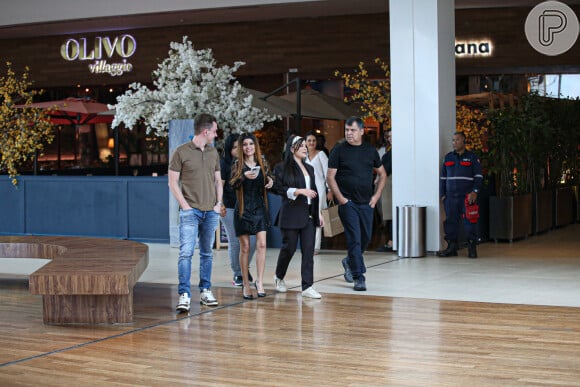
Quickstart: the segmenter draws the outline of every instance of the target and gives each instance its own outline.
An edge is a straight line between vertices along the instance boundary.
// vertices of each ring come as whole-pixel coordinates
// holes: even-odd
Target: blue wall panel
[[[169,191],[166,177],[113,177],[91,176],[21,176],[17,190],[13,187],[8,179],[0,182],[0,235],[66,235],[123,238],[169,243]]]
[[[130,222],[128,226],[129,234],[130,239],[160,240],[166,242],[169,240],[169,189],[167,183],[167,177],[153,177],[149,178],[141,178],[138,180],[130,181],[128,185],[128,208],[129,214],[128,218]]]
[[[0,234],[20,234],[25,232],[24,209],[24,182],[20,181],[18,186],[13,186],[10,180],[7,176],[0,176]]]
[[[34,180],[27,181],[26,212],[26,218],[27,232],[34,234],[48,234],[94,236],[127,238],[127,230],[126,181],[104,177],[65,177],[42,177],[38,176]]]

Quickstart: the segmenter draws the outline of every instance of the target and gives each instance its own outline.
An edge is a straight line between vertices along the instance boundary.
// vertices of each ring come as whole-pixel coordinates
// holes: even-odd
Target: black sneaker
[[[232,285],[235,286],[242,286],[243,284],[243,280],[242,276],[234,276],[233,278]]]
[[[360,277],[354,280],[354,290],[357,291],[365,291],[367,290],[365,280],[363,277]]]
[[[346,257],[342,259],[342,265],[345,271],[344,276],[345,281],[349,283],[352,283],[353,281],[352,273],[348,264],[348,258]]]

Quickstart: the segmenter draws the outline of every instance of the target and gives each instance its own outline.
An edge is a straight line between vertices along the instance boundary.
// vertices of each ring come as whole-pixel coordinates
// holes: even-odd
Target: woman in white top
[[[308,155],[306,162],[314,168],[316,187],[320,196],[319,203],[319,211],[327,207],[327,200],[332,200],[332,193],[327,189],[326,180],[328,165],[328,158],[324,152],[316,149],[317,142],[316,133],[310,132],[305,135],[306,143],[308,150]],[[318,254],[320,249],[322,236],[321,227],[316,227],[315,246],[315,250],[314,255]]]

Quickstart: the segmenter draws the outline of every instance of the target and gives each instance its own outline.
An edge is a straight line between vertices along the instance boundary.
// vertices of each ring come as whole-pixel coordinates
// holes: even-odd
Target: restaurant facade
[[[67,33],[47,34],[38,29],[19,36],[8,29],[0,30],[0,49],[3,63],[9,61],[17,72],[28,66],[35,87],[45,89],[43,100],[55,100],[71,97],[85,98],[110,104],[134,82],[150,84],[152,72],[168,54],[170,42],[180,42],[186,36],[198,49],[211,48],[218,63],[230,65],[236,61],[246,62],[235,75],[243,86],[267,92],[277,89],[291,78],[299,77],[325,92],[340,98],[346,91],[334,71],[351,72],[361,61],[367,63],[371,77],[382,78],[385,73],[372,65],[373,58],[381,58],[389,64],[392,44],[397,38],[389,27],[389,15],[385,3],[384,11],[368,13],[347,12],[327,15],[317,14],[287,17],[234,19],[226,16],[235,9],[213,10],[224,15],[204,22],[202,11],[194,24],[174,13],[176,22],[172,25],[154,26],[118,25],[123,16],[105,17],[91,20],[91,30],[78,27]],[[455,87],[457,96],[485,92],[521,94],[528,90],[531,78],[549,74],[580,74],[580,47],[578,43],[562,55],[550,56],[539,53],[528,43],[524,30],[525,20],[534,5],[490,7],[476,1],[480,6],[455,8]],[[70,126],[61,128],[61,140],[69,151],[69,161],[56,171],[64,174],[80,171],[84,174],[114,174],[110,158],[112,130],[106,123],[84,128]],[[167,144],[146,134],[144,128],[122,129],[123,136],[121,175],[161,175],[167,168]],[[303,120],[303,130],[317,129],[327,136],[330,148],[342,136],[342,122],[327,120]],[[39,174],[55,174],[54,145],[47,147],[45,159],[46,168],[40,163]],[[98,149],[98,157],[83,164],[79,144],[88,144]],[[576,14],[580,14],[579,2],[568,2]],[[115,20],[116,28],[110,29],[111,20]],[[380,134],[377,130],[373,138],[377,139]],[[132,237],[121,231],[120,236]],[[289,125],[286,121],[277,125]]]
[[[57,100],[69,97],[85,98],[114,105],[117,95],[124,93],[131,82],[152,83],[151,73],[167,55],[170,42],[181,42],[185,36],[198,48],[211,48],[219,64],[233,64],[236,60],[245,62],[236,75],[243,86],[267,92],[274,90],[291,78],[298,77],[337,97],[345,95],[341,81],[334,75],[336,70],[351,73],[361,61],[367,65],[372,77],[380,78],[385,76],[378,66],[373,67],[373,58],[380,58],[389,63],[390,40],[388,12],[382,13],[290,18],[271,20],[186,24],[152,28],[120,28],[110,31],[106,17],[102,19],[103,30],[74,32],[54,36],[42,34],[25,38],[12,37],[0,39],[2,62],[9,61],[17,72],[28,66],[35,87],[45,89],[42,100]],[[461,95],[488,92],[523,94],[528,90],[530,78],[548,74],[580,74],[580,49],[577,45],[562,55],[548,56],[535,51],[525,38],[524,26],[530,7],[455,9],[456,94]],[[167,162],[164,144],[147,137],[142,129],[139,136],[133,136],[133,145],[126,143],[125,163],[141,166]],[[332,146],[340,137],[340,124],[336,122],[317,122],[305,121],[305,129],[322,128]],[[99,124],[97,144],[100,156],[109,155],[111,131]],[[71,138],[79,128],[61,128],[61,141],[68,150],[77,145]],[[55,151],[53,144],[46,149],[49,154]],[[80,128],[81,132],[90,132],[93,128]],[[106,157],[101,157],[103,165],[107,170]],[[571,6],[579,14],[580,5]],[[124,169],[125,173],[134,173],[135,169]]]

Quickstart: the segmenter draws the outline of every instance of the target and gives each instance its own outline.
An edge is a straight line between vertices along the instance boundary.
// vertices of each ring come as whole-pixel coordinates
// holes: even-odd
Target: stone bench
[[[30,293],[43,296],[43,319],[46,324],[58,324],[81,323],[85,324],[108,323],[129,323],[133,321],[133,289],[138,279],[147,267],[149,259],[148,246],[142,243],[125,240],[97,238],[37,236],[0,236],[0,258],[43,258],[52,260],[29,276]]]

